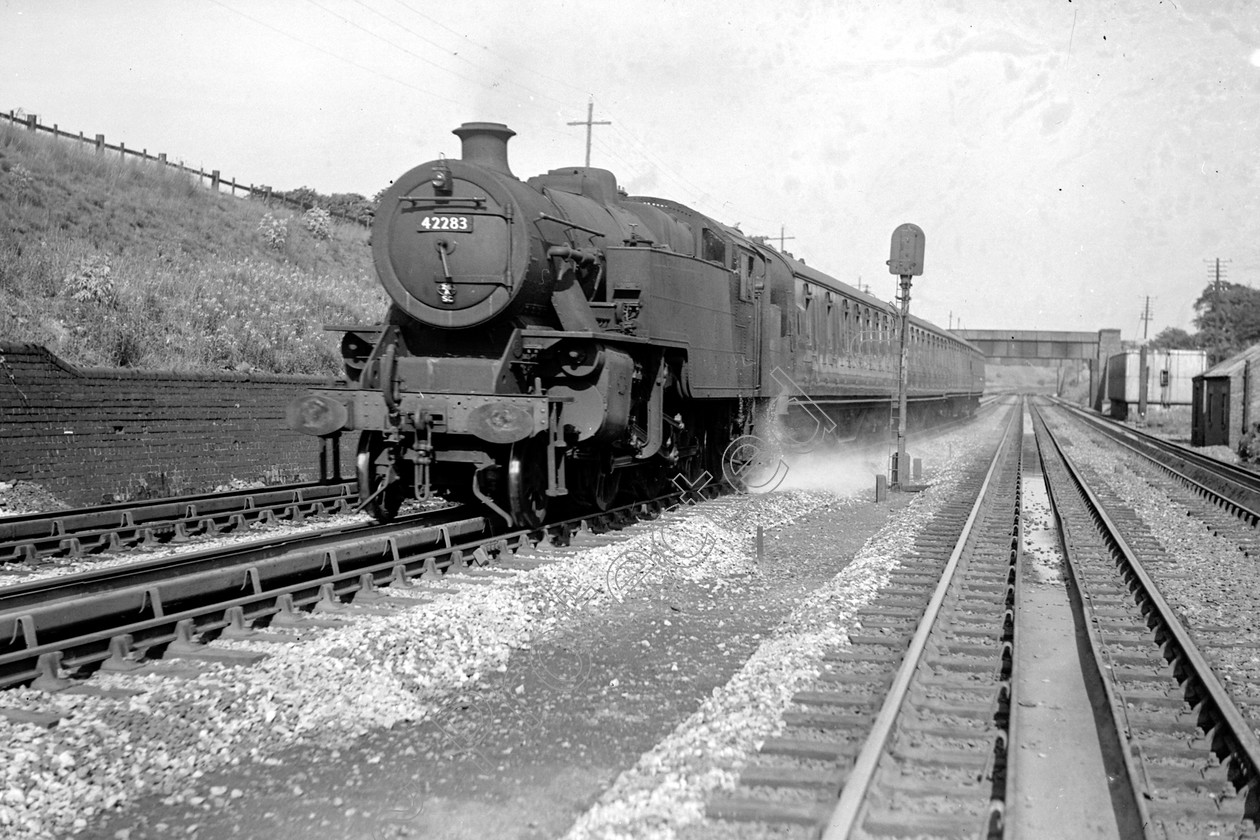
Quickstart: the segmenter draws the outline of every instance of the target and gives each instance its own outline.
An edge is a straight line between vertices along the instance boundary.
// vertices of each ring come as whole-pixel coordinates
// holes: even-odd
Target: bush
[[[80,303],[93,303],[113,306],[117,303],[117,291],[111,276],[111,268],[106,259],[98,255],[93,255],[81,259],[73,271],[64,278],[63,291],[73,300]]]
[[[304,213],[302,219],[306,229],[316,240],[326,240],[330,237],[331,215],[327,211],[314,206]]]
[[[1260,463],[1260,424],[1252,424],[1250,429],[1241,439],[1238,446],[1237,453],[1242,463],[1250,464]]]
[[[260,221],[258,229],[262,236],[264,241],[269,248],[279,251],[284,249],[288,238],[288,219],[281,220],[272,215],[269,211]]]

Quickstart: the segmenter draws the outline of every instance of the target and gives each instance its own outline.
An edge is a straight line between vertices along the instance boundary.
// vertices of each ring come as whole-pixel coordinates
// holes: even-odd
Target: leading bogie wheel
[[[395,451],[388,446],[382,433],[373,431],[364,431],[360,437],[356,459],[356,472],[361,504],[364,510],[380,522],[388,522],[395,518],[410,489],[404,464]]]
[[[507,474],[509,511],[517,527],[536,528],[545,523],[549,498],[546,494],[547,483],[546,443],[544,435],[538,435],[530,439],[513,443],[510,451]]]

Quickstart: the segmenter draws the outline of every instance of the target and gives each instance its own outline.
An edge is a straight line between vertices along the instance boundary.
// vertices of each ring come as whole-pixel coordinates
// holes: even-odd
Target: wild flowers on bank
[[[324,323],[375,323],[385,314],[388,299],[375,279],[364,227],[333,221],[323,209],[302,214],[216,193],[165,167],[85,152],[75,144],[0,126],[0,336],[9,341],[42,344],[74,365],[189,370],[252,370],[268,373],[337,374],[341,369],[339,335],[322,330]]]
[[[322,330],[325,323],[372,323],[385,312],[385,297],[373,277],[320,274],[251,257],[217,259],[175,269],[155,255],[106,258],[94,253],[74,260],[55,293],[40,301],[16,296],[0,285],[0,334],[23,335],[76,364],[194,370],[225,369],[279,373],[332,374],[340,371],[339,335]]]

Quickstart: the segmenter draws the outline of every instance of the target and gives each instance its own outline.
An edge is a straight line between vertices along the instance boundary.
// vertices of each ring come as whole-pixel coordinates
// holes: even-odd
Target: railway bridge
[[[1056,361],[1088,362],[1090,403],[1097,409],[1101,407],[1103,379],[1107,358],[1121,351],[1121,331],[1117,329],[1103,329],[1096,332],[996,330],[954,330],[956,335],[970,342],[983,352],[989,364],[1047,366]]]

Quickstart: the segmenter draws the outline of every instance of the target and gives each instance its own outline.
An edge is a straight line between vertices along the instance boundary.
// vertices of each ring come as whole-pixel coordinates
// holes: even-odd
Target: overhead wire
[[[701,202],[707,199],[717,200],[716,191],[702,187],[674,170],[658,158],[648,149],[647,145],[632,134],[620,127],[622,120],[612,119],[613,130],[619,134],[647,160],[673,181],[684,187],[685,191],[696,197],[696,201]],[[755,223],[773,226],[775,223],[759,214],[748,212],[747,208],[739,207],[728,201],[720,204],[720,209],[730,205],[738,215]],[[606,111],[605,115],[612,117],[616,116]]]
[[[402,6],[417,16],[438,27],[462,39],[472,45],[490,54],[499,56],[504,61],[520,61],[504,55],[476,41],[436,19],[418,10],[403,0],[394,0],[397,4]],[[551,76],[529,67],[523,67],[528,71],[545,80],[585,95],[590,95],[591,92],[568,81]]]
[[[315,0],[306,0],[310,4],[400,51],[406,54],[468,83],[482,88],[497,96],[508,96],[505,91],[483,81],[457,72],[413,51],[370,29],[334,11],[323,6]],[[390,23],[410,33],[416,33],[393,19],[365,6],[367,8]],[[426,43],[430,43],[449,55],[458,58],[450,51],[430,40],[426,39]],[[568,136],[557,129],[544,126],[546,130],[561,136]],[[528,88],[523,88],[539,96],[547,96]],[[560,100],[552,100],[558,103],[566,104]],[[364,5],[358,0],[353,0],[360,5]]]
[[[609,143],[592,135],[592,145],[629,167],[630,171],[623,176],[629,180],[653,172],[663,179],[676,185],[698,209],[717,206],[715,217],[726,216],[725,208],[732,207],[736,214],[757,224],[774,226],[770,220],[737,207],[729,201],[719,203],[719,193],[695,183],[656,156],[646,143],[622,127],[623,120],[604,109],[602,116],[610,117],[613,130],[625,147],[622,153]],[[218,0],[210,0],[217,6],[287,38],[387,81],[451,104],[460,105],[465,103],[382,72],[304,39]],[[413,58],[463,81],[501,96],[508,94],[500,88],[456,71],[412,50],[313,0],[306,0],[319,10]],[[390,24],[475,69],[486,69],[359,0],[353,2]],[[493,55],[499,54],[447,25],[425,14],[402,0],[394,0],[397,4],[439,28]],[[509,78],[510,84],[535,96],[563,106],[569,105],[566,101]],[[548,81],[578,92],[580,88],[517,62],[519,68]],[[567,138],[570,133],[543,125],[544,130]],[[644,163],[636,164],[626,156],[639,157]]]
[[[460,101],[441,95],[386,74],[294,35],[282,29],[237,9],[227,5],[219,0],[210,0],[210,2],[228,11],[291,40],[350,65],[370,74],[432,97],[456,105],[461,105]]]
[[[637,167],[620,155],[611,155],[634,168],[646,168],[660,173],[679,186],[697,203],[704,203],[710,200],[716,200],[715,192],[697,185],[651,153],[644,143],[620,128],[620,119],[612,119],[613,131],[624,138],[650,166],[646,167]],[[393,0],[399,5],[431,24],[492,55],[499,56],[502,60],[514,62],[518,67],[552,83],[559,84],[577,92],[578,87],[520,63],[519,59],[507,57],[419,10],[403,0]],[[395,26],[433,45],[473,67],[478,66],[466,58],[458,55],[416,32],[402,23],[368,6],[361,0],[352,0]],[[517,87],[566,107],[568,102],[514,80],[508,80]],[[756,214],[747,213],[737,208],[738,213],[758,223],[773,226],[772,222]],[[592,144],[607,153],[612,153],[612,147],[593,137]],[[606,107],[602,115],[612,117]],[[725,202],[720,206],[724,208],[733,203]]]
[[[363,32],[411,56],[424,63],[439,69],[471,84],[485,86],[480,81],[461,74],[409,49],[394,42],[389,39],[334,11],[323,6],[316,0],[307,0],[308,3],[330,15],[337,18]],[[489,89],[494,92],[493,88]]]
[[[433,46],[454,58],[467,64],[474,69],[481,70],[485,69],[465,57],[453,52],[437,42],[430,39],[413,29],[364,3],[363,0],[352,0],[358,5],[390,24],[419,39],[424,42]],[[498,77],[507,83],[542,99],[547,99],[561,105],[569,105],[570,103],[528,86],[512,78],[499,75]],[[386,42],[415,56],[415,54],[391,42]],[[480,82],[474,82],[478,84],[485,84]]]

